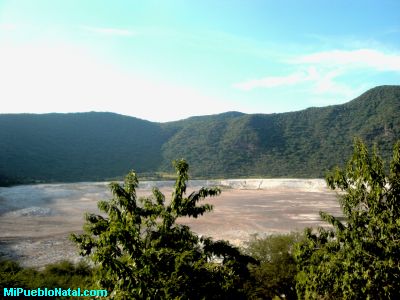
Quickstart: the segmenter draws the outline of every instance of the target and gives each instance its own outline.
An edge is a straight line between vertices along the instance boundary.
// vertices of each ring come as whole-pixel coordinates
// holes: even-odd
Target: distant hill
[[[120,176],[134,167],[139,173],[148,170],[156,170],[162,161],[161,146],[168,140],[159,124],[111,113],[91,113],[57,114],[45,114],[41,115],[29,114],[12,114],[0,115],[0,173],[4,176],[23,179],[27,181],[74,181],[99,180]]]
[[[140,173],[171,172],[171,160],[182,157],[188,160],[193,177],[322,177],[327,170],[342,163],[351,154],[353,136],[361,137],[369,144],[376,143],[385,157],[389,157],[394,142],[400,138],[400,86],[381,86],[372,89],[346,104],[278,114],[245,114],[237,112],[230,112],[216,115],[193,117],[176,122],[156,123],[111,113],[37,114],[0,114],[0,178],[28,181],[77,181],[102,180],[121,176],[133,168]]]

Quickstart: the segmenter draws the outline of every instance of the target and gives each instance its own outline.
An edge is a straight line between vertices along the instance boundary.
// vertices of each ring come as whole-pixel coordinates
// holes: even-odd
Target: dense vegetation
[[[308,228],[305,233],[305,240],[298,245],[298,250],[295,255],[298,264],[299,272],[297,276],[297,291],[300,299],[400,299],[400,140],[395,146],[389,172],[385,172],[384,165],[376,150],[370,155],[365,145],[359,139],[355,144],[354,154],[344,169],[337,169],[327,176],[327,183],[333,189],[338,189],[344,192],[339,198],[343,213],[345,217],[345,222],[341,222],[338,218],[325,213],[320,213],[323,219],[333,226],[329,229],[319,229],[317,233]]]
[[[82,255],[89,256],[98,267],[99,273],[99,286],[111,292],[110,296],[116,299],[245,299],[244,284],[249,278],[247,264],[256,261],[248,256],[241,254],[239,250],[224,241],[215,241],[206,237],[200,237],[191,231],[188,226],[175,223],[178,217],[191,217],[196,218],[213,209],[209,204],[198,205],[199,201],[210,196],[217,196],[221,191],[217,188],[204,188],[186,195],[186,183],[188,179],[188,164],[182,160],[176,162],[177,179],[171,201],[167,204],[164,196],[156,187],[153,191],[153,197],[137,198],[136,193],[138,182],[135,172],[131,172],[127,175],[123,187],[116,182],[110,185],[114,198],[109,201],[102,201],[98,203],[99,208],[106,216],[91,214],[86,216],[85,234],[72,235],[72,239],[79,245]]]
[[[303,240],[303,236],[299,233],[292,233],[290,234],[275,234],[261,238],[257,236],[253,236],[247,243],[243,251],[258,261],[258,264],[249,264],[249,268],[251,279],[248,283],[247,288],[249,298],[254,299],[280,299],[284,297],[286,299],[297,299],[296,290],[296,285],[297,265],[294,256],[294,251],[296,244]]]
[[[40,271],[34,269],[21,267],[18,263],[12,261],[4,260],[0,262],[0,299],[3,299],[3,289],[13,287],[17,288],[32,289],[44,288],[53,289],[51,288],[74,289],[81,288],[82,290],[94,288],[94,270],[87,264],[83,262],[75,265],[66,261],[46,266],[44,270]],[[54,299],[54,297],[49,297],[47,299]],[[42,299],[46,299],[47,297],[42,297]]]
[[[28,182],[26,181],[20,180],[4,176],[0,174],[0,187],[5,187],[19,184],[26,183]]]
[[[382,152],[383,158],[387,159],[390,155],[390,147],[400,136],[400,86],[382,86],[370,90],[349,103],[321,108],[310,108],[302,111],[278,114],[245,114],[233,112],[210,116],[194,117],[176,122],[154,123],[130,117],[107,113],[53,114],[38,115],[24,114],[0,115],[0,177],[11,178],[15,182],[100,180],[120,177],[134,166],[139,174],[153,174],[169,171],[169,161],[181,157],[190,161],[193,168],[192,177],[321,177],[335,165],[341,165],[343,157],[350,155],[352,139],[355,135],[367,141],[369,146],[376,142]]]
[[[23,179],[28,182],[43,181],[69,181],[98,180],[114,177],[128,172],[130,166],[135,165],[139,172],[156,169],[161,162],[161,154],[159,150],[165,138],[158,124],[129,117],[108,113],[79,113],[75,114],[54,114],[34,115],[28,114],[6,115],[0,115],[0,175]]]

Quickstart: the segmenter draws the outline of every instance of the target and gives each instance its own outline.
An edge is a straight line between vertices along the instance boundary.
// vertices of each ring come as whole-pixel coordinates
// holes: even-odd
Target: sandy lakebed
[[[222,195],[203,201],[214,206],[213,211],[195,219],[180,219],[179,222],[190,226],[196,233],[214,238],[227,240],[236,245],[240,245],[249,238],[251,234],[261,234],[286,233],[325,224],[319,219],[319,211],[325,211],[337,215],[342,215],[335,192],[328,190],[323,180],[316,179],[241,179],[240,180],[198,181],[191,181],[188,190],[189,192],[202,186],[220,185],[222,189]],[[47,264],[66,259],[76,263],[80,258],[75,245],[67,239],[71,232],[81,233],[85,212],[98,212],[97,201],[111,198],[107,183],[69,183],[67,184],[48,184],[28,185],[0,188],[0,257],[19,261],[24,266],[40,268]],[[168,199],[172,192],[173,182],[142,182],[138,190],[138,196],[150,195],[153,186],[158,186]]]

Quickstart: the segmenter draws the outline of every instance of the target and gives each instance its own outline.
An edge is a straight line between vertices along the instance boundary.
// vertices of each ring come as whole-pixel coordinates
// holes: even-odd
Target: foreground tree
[[[248,285],[249,289],[249,293],[253,299],[297,299],[295,287],[295,277],[297,273],[296,264],[293,255],[295,244],[302,240],[302,235],[298,233],[292,233],[288,234],[277,234],[271,235],[261,238],[255,235],[246,244],[245,253],[258,260],[260,264],[251,264],[249,267],[252,278]]]
[[[186,183],[188,179],[188,164],[183,160],[174,163],[178,175],[170,203],[166,204],[164,195],[155,187],[153,195],[147,198],[137,198],[136,191],[138,181],[134,171],[127,175],[123,186],[111,182],[110,187],[114,198],[109,201],[99,201],[98,206],[108,217],[92,214],[86,215],[85,233],[80,235],[72,234],[72,240],[78,244],[81,250],[81,255],[89,256],[98,267],[99,286],[111,292],[111,297],[117,299],[239,299],[244,298],[242,287],[248,275],[247,264],[253,259],[242,254],[234,247],[223,241],[213,241],[209,238],[199,237],[190,230],[188,226],[175,223],[179,217],[198,217],[213,209],[211,205],[198,205],[199,201],[210,196],[217,196],[221,191],[217,188],[202,188],[186,197]]]
[[[299,270],[297,277],[297,287],[298,297],[302,299],[400,299],[400,141],[395,145],[389,173],[386,174],[384,165],[375,147],[371,155],[361,140],[355,140],[354,154],[344,169],[337,169],[326,177],[329,188],[341,190],[339,198],[344,216],[345,222],[341,222],[338,218],[325,213],[321,213],[321,218],[332,225],[332,229],[319,229],[316,234],[310,229],[306,229],[306,240],[299,244],[296,254]]]

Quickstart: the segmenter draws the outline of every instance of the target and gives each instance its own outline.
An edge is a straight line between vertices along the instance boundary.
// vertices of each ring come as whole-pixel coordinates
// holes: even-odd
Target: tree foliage
[[[257,236],[253,236],[246,244],[245,252],[257,260],[260,264],[252,264],[249,266],[251,277],[249,291],[253,299],[275,299],[284,297],[284,299],[296,299],[295,278],[297,271],[296,264],[294,258],[294,250],[295,244],[302,240],[302,235],[298,233],[291,233],[289,234],[277,234],[271,235],[261,238]]]
[[[341,190],[339,198],[345,221],[325,213],[321,213],[321,217],[331,225],[331,229],[319,229],[317,234],[310,229],[306,230],[306,240],[299,245],[296,257],[299,267],[297,290],[299,298],[314,299],[399,299],[400,293],[400,141],[395,144],[389,172],[385,171],[384,163],[379,156],[375,147],[371,155],[361,140],[357,139],[354,145],[354,153],[344,169],[338,168],[327,176],[327,182],[330,188]]]
[[[152,197],[138,198],[136,192],[138,181],[136,174],[132,171],[127,175],[123,186],[117,183],[109,184],[114,197],[109,201],[100,201],[97,206],[107,216],[91,214],[86,215],[85,233],[80,235],[72,235],[72,239],[79,245],[82,255],[88,255],[99,268],[99,285],[111,292],[111,296],[116,299],[239,299],[245,296],[241,288],[248,273],[247,264],[251,261],[250,257],[241,254],[238,249],[223,241],[213,241],[209,238],[196,236],[188,226],[177,224],[177,219],[181,217],[198,217],[212,210],[212,205],[198,205],[199,201],[207,197],[220,195],[219,188],[202,188],[186,196],[186,191],[188,176],[188,164],[183,160],[175,162],[177,177],[171,201],[167,203],[163,194],[155,187]]]
[[[16,262],[8,260],[0,260],[0,299],[3,299],[4,288],[18,288],[31,289],[46,288],[50,289],[54,288],[71,289],[75,289],[79,288],[82,290],[94,288],[94,283],[92,280],[94,271],[89,265],[84,262],[73,264],[67,261],[63,261],[53,264],[47,265],[44,269],[39,271],[31,268],[25,268],[21,266]],[[43,297],[43,299],[52,299],[55,297]]]

